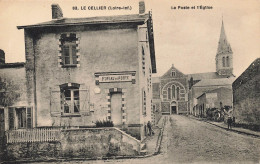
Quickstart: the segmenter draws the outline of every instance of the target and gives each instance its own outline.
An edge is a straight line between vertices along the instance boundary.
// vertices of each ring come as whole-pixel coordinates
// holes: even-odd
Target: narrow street
[[[67,163],[150,163],[148,164],[155,163],[260,163],[260,139],[249,136],[239,134],[221,129],[210,124],[189,118],[189,117],[177,115],[173,115],[171,116],[167,116],[167,122],[164,133],[163,138],[161,150],[161,154],[147,158],[135,159],[110,160],[104,161],[80,161],[64,162]]]

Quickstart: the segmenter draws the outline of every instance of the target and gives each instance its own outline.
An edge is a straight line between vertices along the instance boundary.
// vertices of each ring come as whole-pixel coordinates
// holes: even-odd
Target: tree
[[[19,90],[19,86],[12,81],[12,80],[5,78],[0,77],[0,106],[4,106],[4,107],[13,105],[19,98],[20,96]]]

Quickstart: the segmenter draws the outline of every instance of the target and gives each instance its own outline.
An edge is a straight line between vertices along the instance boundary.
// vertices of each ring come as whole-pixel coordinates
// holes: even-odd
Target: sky
[[[215,60],[220,32],[222,19],[223,19],[228,42],[229,42],[233,51],[233,61],[234,75],[238,77],[256,58],[260,57],[260,0],[160,0],[145,0],[146,12],[152,11],[153,19],[157,73],[153,76],[162,76],[173,64],[177,69],[186,74],[194,73],[211,72],[216,71]],[[40,0],[13,0],[9,1],[5,0],[0,0],[0,49],[4,50],[6,55],[6,62],[25,62],[24,31],[16,29],[16,26],[23,25],[29,25],[51,20],[51,4],[56,3],[62,8],[64,17],[70,18],[77,17],[85,17],[115,15],[138,14],[138,0],[64,0],[60,1]],[[72,10],[73,5],[79,7],[84,6],[113,6],[131,6],[131,10]],[[195,5],[196,9],[179,9],[178,6],[186,6],[191,7]],[[205,6],[212,6],[212,9],[197,9],[200,5]],[[172,9],[175,5],[177,9]]]

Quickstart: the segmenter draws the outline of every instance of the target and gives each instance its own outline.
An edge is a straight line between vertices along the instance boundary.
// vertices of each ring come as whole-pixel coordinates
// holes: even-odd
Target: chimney
[[[140,15],[145,14],[145,5],[144,1],[139,1],[139,13]]]
[[[59,19],[63,17],[63,15],[62,10],[58,4],[53,4],[51,5],[52,9],[52,19]]]
[[[5,64],[5,52],[4,51],[0,49],[0,64]]]

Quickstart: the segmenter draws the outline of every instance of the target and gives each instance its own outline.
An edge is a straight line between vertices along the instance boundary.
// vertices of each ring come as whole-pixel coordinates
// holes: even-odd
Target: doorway
[[[177,114],[177,110],[176,106],[171,106],[171,113],[173,114]]]
[[[122,105],[122,93],[112,93],[111,98],[111,120],[113,121],[114,125],[121,125],[122,123],[122,109],[121,111]]]
[[[177,114],[177,106],[176,102],[172,102],[171,105],[171,114]]]

